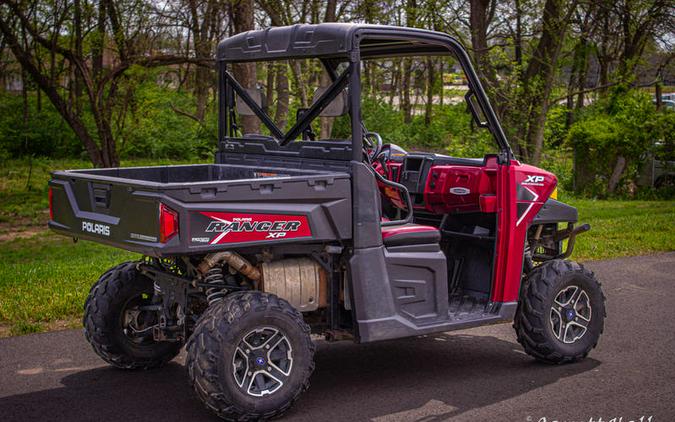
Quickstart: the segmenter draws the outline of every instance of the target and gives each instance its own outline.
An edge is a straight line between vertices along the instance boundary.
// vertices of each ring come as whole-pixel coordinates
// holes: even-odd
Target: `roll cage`
[[[499,158],[501,163],[506,163],[514,157],[501,126],[464,48],[455,38],[443,33],[421,29],[362,24],[327,23],[315,25],[301,24],[291,26],[270,28],[237,34],[220,42],[217,49],[217,62],[219,78],[219,140],[236,137],[235,93],[245,103],[268,129],[280,146],[284,146],[296,139],[344,89],[348,86],[348,108],[351,121],[351,160],[362,161],[363,139],[365,132],[361,118],[361,96],[360,61],[369,59],[429,55],[445,55],[454,54],[465,73],[469,88],[466,98],[470,110],[479,125],[489,129],[500,148]],[[307,110],[300,115],[294,125],[287,131],[283,131],[231,74],[231,65],[237,63],[298,59],[318,57],[333,82]],[[342,63],[347,63],[347,68],[338,73],[338,66]],[[480,112],[485,116],[485,122],[478,118]]]

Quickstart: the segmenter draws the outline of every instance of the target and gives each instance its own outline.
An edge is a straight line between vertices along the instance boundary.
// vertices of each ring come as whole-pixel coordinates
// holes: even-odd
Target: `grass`
[[[642,255],[658,252],[675,250],[675,201],[631,201],[571,199],[564,201],[578,208],[580,222],[591,224],[591,231],[580,235],[577,239],[574,252],[572,258],[581,261],[606,259],[624,256]]]
[[[0,323],[9,328],[9,334],[21,334],[45,330],[53,324],[79,318],[82,312],[82,306],[91,286],[105,270],[119,263],[138,258],[136,254],[90,242],[79,242],[75,243],[70,239],[46,231],[28,239],[22,238],[2,243],[0,251],[0,260],[3,264],[0,268]]]
[[[25,334],[58,328],[79,326],[83,304],[91,286],[105,270],[121,262],[138,258],[136,254],[90,242],[82,241],[74,244],[71,239],[56,235],[46,230],[47,214],[47,184],[50,172],[57,169],[91,167],[87,162],[78,160],[33,160],[30,180],[28,160],[8,161],[0,167],[0,336]],[[579,209],[580,221],[590,223],[593,229],[578,238],[573,258],[580,261],[594,260],[675,250],[675,201],[614,201],[561,198]],[[135,160],[122,163],[126,166],[177,163],[172,161]]]

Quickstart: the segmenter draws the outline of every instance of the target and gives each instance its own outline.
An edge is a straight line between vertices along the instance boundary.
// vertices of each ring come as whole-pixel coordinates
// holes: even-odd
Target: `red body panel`
[[[424,193],[425,209],[430,212],[437,214],[442,214],[458,212],[490,212],[481,208],[481,195],[494,195],[496,191],[497,164],[496,159],[489,159],[485,166],[445,165],[435,165],[431,167],[427,180]]]
[[[557,180],[553,174],[529,165],[525,165],[513,160],[509,166],[503,165],[499,167],[497,190],[498,213],[496,258],[491,298],[493,302],[513,302],[518,300],[522,273],[525,241],[529,225],[555,188]],[[523,211],[519,214],[519,206]]]
[[[553,191],[557,183],[557,179],[553,174],[541,169],[512,160],[509,165],[499,165],[496,157],[488,157],[484,166],[460,165],[434,165],[430,168],[424,191],[424,205],[417,207],[435,214],[452,214],[472,212],[497,213],[497,237],[491,297],[492,302],[513,302],[518,300],[522,273],[524,247],[529,225]],[[399,181],[402,163],[389,161],[385,169],[378,165],[375,169],[392,180]],[[398,191],[381,185],[380,186],[384,195],[400,208],[405,208]]]

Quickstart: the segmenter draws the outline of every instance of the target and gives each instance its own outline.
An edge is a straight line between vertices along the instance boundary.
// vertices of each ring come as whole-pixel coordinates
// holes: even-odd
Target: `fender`
[[[567,222],[576,223],[578,220],[578,213],[576,208],[562,202],[549,198],[542,207],[534,218],[531,224],[535,225],[562,222]]]

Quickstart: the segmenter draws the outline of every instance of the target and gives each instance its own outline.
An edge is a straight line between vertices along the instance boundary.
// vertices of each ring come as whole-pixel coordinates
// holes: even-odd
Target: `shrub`
[[[610,93],[607,98],[598,101],[584,110],[570,129],[567,135],[567,145],[576,150],[576,189],[578,193],[602,197],[613,194],[630,194],[634,193],[640,165],[660,149],[668,149],[665,145],[672,145],[673,129],[675,114],[671,112],[657,113],[649,95],[641,91],[618,88]],[[618,189],[614,189],[611,177],[621,158],[625,159],[625,168],[621,171]]]
[[[403,114],[384,101],[368,98],[363,100],[362,109],[364,124],[368,130],[379,133],[382,137],[384,142],[396,144],[406,149],[444,153],[461,157],[481,157],[487,153],[493,153],[498,150],[495,142],[488,131],[472,126],[472,116],[468,113],[464,103],[454,105],[446,104],[442,106],[436,104],[433,108],[433,116],[429,124],[425,123],[423,114],[414,115],[410,124],[404,123]],[[333,134],[338,137],[349,138],[351,131],[349,118],[341,118],[336,120]]]
[[[83,152],[83,148],[79,140],[47,99],[43,96],[40,106],[38,107],[37,95],[33,94],[28,96],[28,119],[24,121],[24,101],[22,96],[5,92],[0,95],[0,156],[5,158],[27,156],[69,157],[78,156]]]

